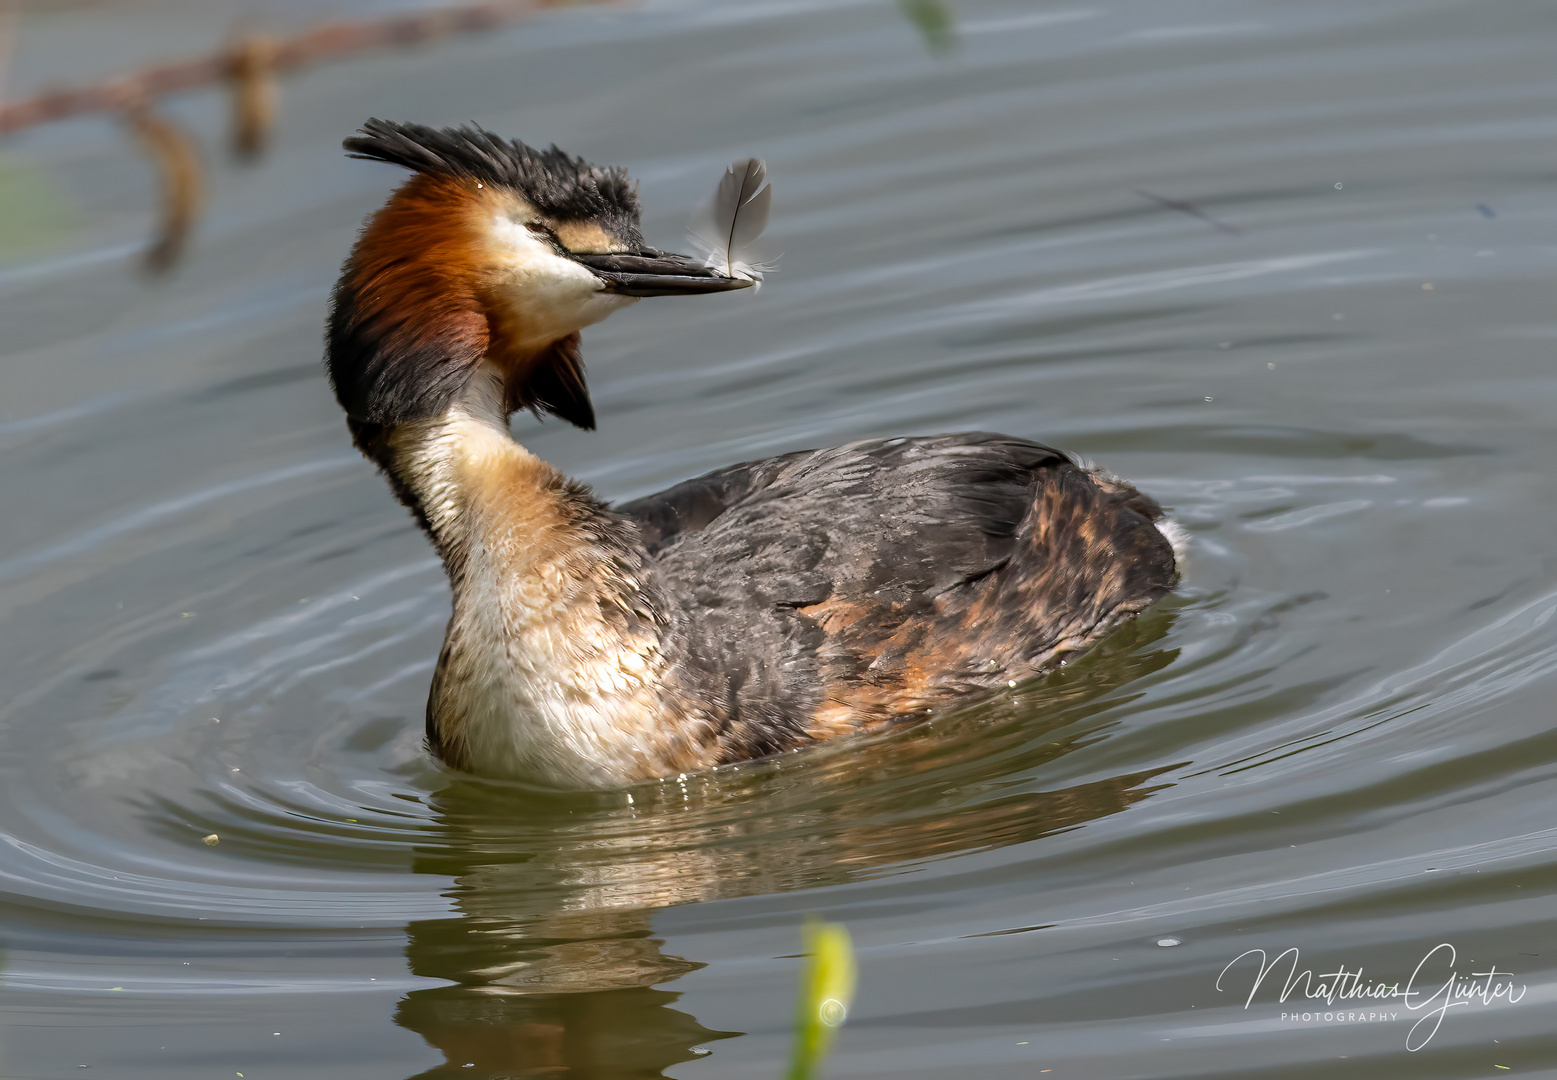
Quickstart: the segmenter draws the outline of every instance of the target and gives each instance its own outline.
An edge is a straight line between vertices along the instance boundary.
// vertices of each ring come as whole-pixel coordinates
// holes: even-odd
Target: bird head
[[[334,290],[327,340],[327,360],[332,384],[355,432],[381,430],[442,414],[483,360],[495,364],[504,376],[505,408],[550,412],[588,430],[595,426],[578,346],[580,330],[641,297],[726,291],[751,286],[746,278],[723,276],[695,260],[650,248],[642,238],[636,188],[621,168],[600,168],[553,147],[544,151],[471,127],[439,129],[371,120],[343,144],[352,156],[402,165],[415,173],[366,224]]]

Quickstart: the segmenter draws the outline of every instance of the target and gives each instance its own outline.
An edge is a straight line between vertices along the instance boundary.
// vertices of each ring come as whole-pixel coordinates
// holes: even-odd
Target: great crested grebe
[[[1006,687],[1052,668],[1167,592],[1177,576],[1159,505],[1124,482],[1080,466],[1062,452],[1023,439],[984,433],[870,440],[732,466],[612,508],[513,441],[507,419],[519,408],[550,412],[586,430],[595,426],[579,350],[579,331],[640,297],[724,291],[752,284],[644,244],[637,193],[624,172],[466,128],[441,130],[370,120],[345,148],[416,172],[365,225],[334,292],[327,337],[329,375],[356,444],[382,471],[438,548],[453,589],[453,610],[427,703],[427,738],[434,753],[458,770],[572,786],[616,786],[749,759],[917,715],[964,695]]]

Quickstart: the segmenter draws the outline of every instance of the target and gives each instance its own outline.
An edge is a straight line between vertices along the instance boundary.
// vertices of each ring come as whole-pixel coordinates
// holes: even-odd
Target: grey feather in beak
[[[704,255],[703,261],[646,248],[632,254],[576,254],[571,256],[606,282],[605,292],[631,296],[686,295],[742,289],[759,284],[772,267],[755,259],[752,246],[764,229],[769,217],[772,189],[766,182],[766,165],[758,159],[742,159],[726,170],[712,198],[702,209],[691,236]]]
[[[691,240],[705,256],[704,264],[726,276],[760,281],[774,267],[761,259],[756,242],[767,225],[771,206],[772,186],[766,183],[766,165],[760,159],[743,159],[735,162],[725,171],[710,201],[704,205],[691,230]]]
[[[606,283],[603,292],[637,297],[687,295],[726,291],[751,287],[755,283],[748,278],[726,276],[694,259],[651,249],[644,249],[636,254],[574,254],[571,258],[588,268]]]

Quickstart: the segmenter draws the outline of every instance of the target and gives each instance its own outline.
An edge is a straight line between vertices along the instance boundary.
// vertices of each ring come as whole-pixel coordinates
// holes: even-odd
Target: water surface
[[[957,3],[957,50],[932,56],[892,4],[657,0],[635,8],[556,11],[492,35],[324,67],[287,82],[276,151],[256,168],[213,162],[213,205],[186,267],[159,283],[132,270],[155,192],[111,123],[77,120],[10,141],[4,167],[48,179],[47,231],[0,255],[0,812],[0,1075],[146,1077],[776,1077],[783,1066],[803,913],[843,920],[860,948],[860,996],[829,1070],[837,1077],[1454,1077],[1553,1074],[1557,624],[1553,272],[1557,269],[1557,24],[1543,3],[1125,0],[1101,4]],[[671,248],[725,162],[752,153],[769,160],[782,268],[757,295],[649,301],[585,333],[600,432],[517,418],[517,437],[609,498],[633,497],[727,462],[878,435],[982,429],[1040,438],[1107,465],[1162,500],[1192,535],[1183,588],[1072,669],[891,735],[624,792],[559,796],[449,774],[421,751],[421,712],[449,600],[427,544],[349,441],[318,364],[326,292],[361,220],[398,181],[394,169],[342,158],[338,141],[369,115],[490,128],[628,167],[640,179],[649,241]],[[30,15],[9,81],[13,91],[209,47],[239,8],[146,1]],[[1246,1008],[1247,949],[1301,949],[1301,967],[1399,983],[1440,942],[1454,946],[1459,971],[1509,971],[1523,999],[1455,1007],[1424,1048],[1406,1049],[1421,1008],[1281,1004],[1268,984]],[[194,93],[171,108],[215,147],[223,102]],[[250,13],[290,29],[308,6],[273,2]]]

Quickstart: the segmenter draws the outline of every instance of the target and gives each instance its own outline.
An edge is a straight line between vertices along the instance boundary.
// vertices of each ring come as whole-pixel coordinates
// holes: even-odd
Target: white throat
[[[498,270],[493,284],[494,298],[502,307],[513,329],[510,333],[511,343],[523,349],[537,349],[595,323],[634,302],[637,298],[603,292],[603,281],[580,263],[559,255],[525,225],[500,211],[492,215],[486,235],[488,257]]]

